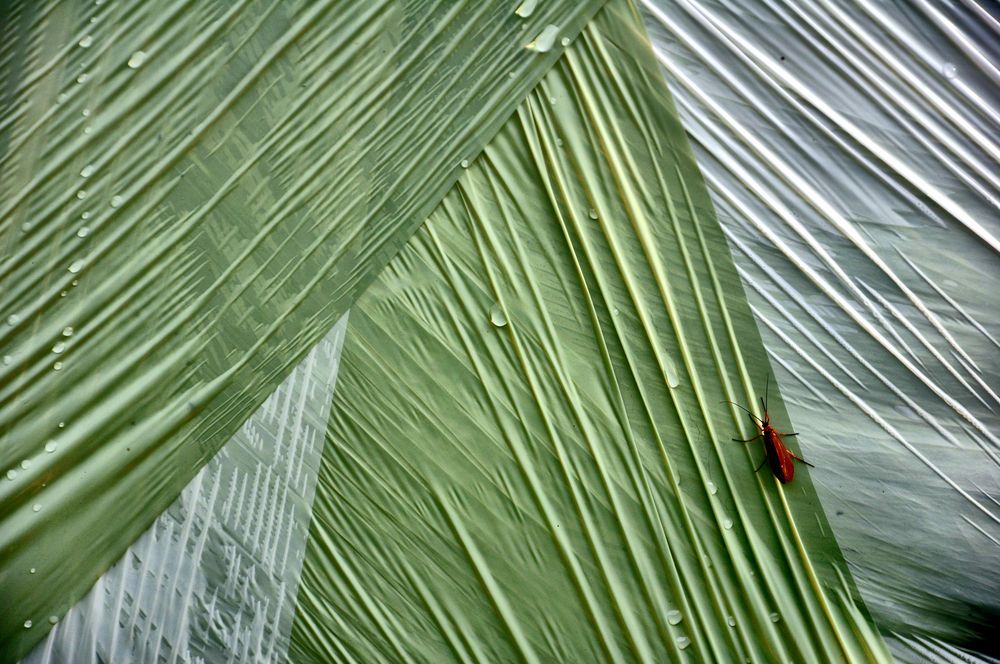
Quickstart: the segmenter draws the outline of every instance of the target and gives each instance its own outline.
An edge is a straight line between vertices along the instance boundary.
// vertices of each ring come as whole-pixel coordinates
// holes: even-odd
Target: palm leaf
[[[722,400],[753,401],[769,371],[728,250],[635,14],[623,3],[612,3],[596,17],[352,310],[321,470],[290,653],[291,661],[668,661],[690,656],[694,661],[881,660],[888,656],[852,597],[840,555],[805,472],[784,490],[772,477],[752,473],[760,451],[729,442],[735,432],[748,429],[744,415]],[[787,422],[773,390],[771,412]]]

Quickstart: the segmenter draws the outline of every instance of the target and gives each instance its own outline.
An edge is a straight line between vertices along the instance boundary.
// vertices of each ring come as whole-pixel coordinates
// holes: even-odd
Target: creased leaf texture
[[[888,655],[860,605],[805,468],[784,488],[769,474],[752,472],[762,451],[729,440],[753,430],[746,415],[721,401],[753,402],[765,387],[768,364],[726,243],[636,11],[626,2],[611,2],[599,13],[354,306],[323,456],[290,653],[291,661],[440,662],[887,661]],[[777,422],[788,421],[773,381],[768,405]]]
[[[460,161],[472,158],[548,68],[600,3],[547,2],[525,17],[498,3],[370,2],[96,2],[5,2],[0,5],[0,465],[0,654],[15,658],[40,637],[167,506],[205,463],[321,339],[432,209],[461,172]],[[524,48],[548,29],[553,39],[544,47]]]
[[[737,3],[642,0],[643,15],[698,158],[803,445],[820,470],[812,474],[859,587],[880,626],[893,631],[894,652],[904,661],[947,661],[963,648],[999,655],[995,633],[1000,613],[1000,577],[996,574],[1000,537],[998,438],[1000,434],[1000,168],[1000,45],[995,2],[800,2],[745,0]]]

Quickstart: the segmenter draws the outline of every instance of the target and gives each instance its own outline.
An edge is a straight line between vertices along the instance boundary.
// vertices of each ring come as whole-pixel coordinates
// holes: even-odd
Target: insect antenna
[[[749,414],[753,418],[757,421],[763,423],[762,419],[743,406],[735,402],[726,400],[721,403],[728,403],[733,405],[741,409]]]
[[[765,393],[764,397],[761,400],[765,416],[767,415],[767,399],[769,384],[769,372],[766,376]]]

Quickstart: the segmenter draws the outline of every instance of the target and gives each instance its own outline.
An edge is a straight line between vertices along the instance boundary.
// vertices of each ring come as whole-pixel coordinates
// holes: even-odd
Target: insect
[[[769,376],[765,388],[765,396],[760,398],[763,411],[763,418],[759,417],[747,408],[730,401],[724,402],[734,405],[748,413],[758,430],[758,435],[748,439],[739,439],[733,438],[734,442],[748,443],[762,438],[766,454],[764,459],[754,472],[759,472],[765,463],[769,465],[772,472],[779,481],[784,484],[792,481],[794,474],[794,459],[814,468],[814,466],[789,450],[782,442],[782,436],[790,437],[799,435],[795,433],[784,434],[771,426],[767,405],[767,393],[769,382]]]

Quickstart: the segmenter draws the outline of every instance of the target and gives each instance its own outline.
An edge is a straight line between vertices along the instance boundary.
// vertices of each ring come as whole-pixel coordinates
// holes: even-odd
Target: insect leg
[[[815,466],[802,458],[796,455],[789,450],[789,453],[796,459],[810,467],[816,468],[815,467]]]
[[[755,470],[755,472],[758,472],[763,468],[767,461],[767,457],[765,456],[764,460],[759,464]]]
[[[752,442],[762,437],[762,434],[758,434],[758,435],[749,439],[737,439],[733,438],[732,440],[735,442],[739,442],[744,443]]]
[[[791,437],[799,435],[797,432],[795,433],[785,433],[781,434],[783,438],[784,437]]]

